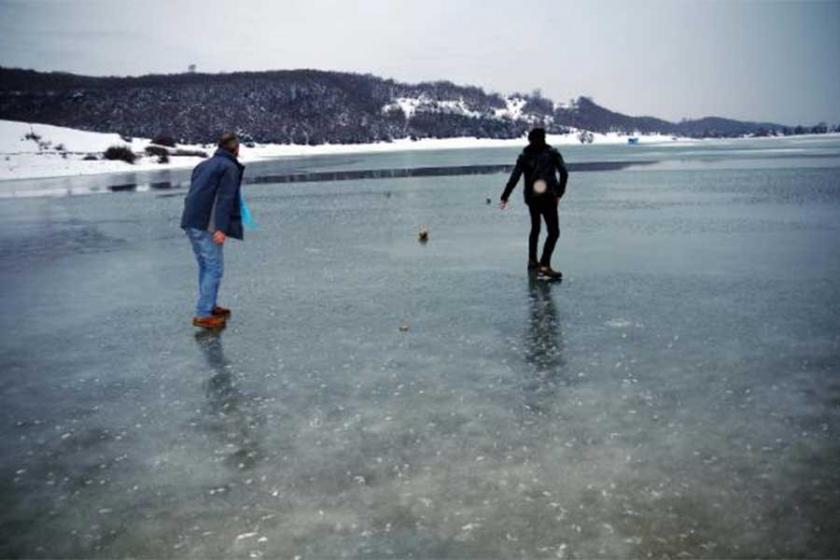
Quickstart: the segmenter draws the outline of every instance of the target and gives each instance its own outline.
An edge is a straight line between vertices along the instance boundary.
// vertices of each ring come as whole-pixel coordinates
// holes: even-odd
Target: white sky
[[[245,70],[309,68],[364,72],[409,82],[442,79],[504,93],[540,88],[545,96],[561,100],[587,94],[608,108],[635,115],[648,114],[674,120],[712,115],[787,123],[840,122],[840,0],[787,2],[671,0],[667,1],[451,0],[277,0],[273,1],[111,0],[72,1],[0,0],[0,65],[98,75],[128,75],[185,71],[192,62],[205,72]]]

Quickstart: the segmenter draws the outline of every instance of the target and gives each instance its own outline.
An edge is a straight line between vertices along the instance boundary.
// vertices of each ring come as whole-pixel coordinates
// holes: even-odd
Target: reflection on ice
[[[553,377],[562,375],[561,371],[565,363],[563,359],[563,345],[561,327],[556,306],[551,292],[553,287],[560,289],[560,283],[541,280],[536,279],[533,274],[529,274],[529,308],[530,312],[529,329],[526,343],[527,347],[527,358],[541,376]]]
[[[524,344],[525,360],[532,368],[528,381],[524,384],[526,407],[529,412],[540,415],[552,412],[552,407],[557,405],[557,391],[567,387],[573,380],[565,367],[562,327],[555,302],[552,296],[552,289],[562,290],[560,282],[552,282],[536,279],[535,274],[528,274],[528,292],[529,316]]]
[[[222,332],[198,332],[195,337],[206,359],[212,375],[207,382],[207,395],[208,405],[204,425],[206,429],[217,436],[225,446],[218,452],[224,455],[226,464],[237,469],[253,469],[260,457],[258,446],[259,412],[255,407],[248,408],[251,403],[236,387],[232,366],[225,358],[222,346]]]

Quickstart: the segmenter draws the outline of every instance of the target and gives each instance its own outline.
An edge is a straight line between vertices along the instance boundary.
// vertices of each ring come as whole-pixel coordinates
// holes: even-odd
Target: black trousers
[[[528,203],[531,220],[531,227],[529,239],[529,257],[531,261],[537,262],[537,249],[541,227],[541,220],[545,220],[547,232],[547,237],[543,249],[542,255],[538,262],[543,266],[550,266],[551,257],[559,237],[558,205],[556,196],[547,196],[537,197]]]

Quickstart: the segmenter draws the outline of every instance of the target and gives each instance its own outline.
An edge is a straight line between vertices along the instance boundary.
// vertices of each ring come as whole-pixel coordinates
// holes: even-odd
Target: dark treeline
[[[519,118],[496,115],[508,106],[503,96],[446,82],[405,84],[368,75],[310,70],[201,74],[192,73],[133,77],[93,77],[0,68],[0,118],[57,125],[92,131],[117,132],[125,136],[170,137],[186,143],[209,143],[223,130],[235,130],[247,141],[302,144],[343,143],[363,143],[404,138],[445,138],[463,136],[487,138],[519,138],[536,123],[545,126],[550,133],[562,133],[573,127],[599,132],[657,133],[695,137],[786,134],[828,131],[828,126],[788,128],[774,123],[752,123],[712,117],[675,123],[651,117],[633,117],[613,112],[582,96],[568,105],[557,105],[537,93],[516,95],[525,101]],[[395,102],[398,98],[423,99],[423,104],[408,118]]]

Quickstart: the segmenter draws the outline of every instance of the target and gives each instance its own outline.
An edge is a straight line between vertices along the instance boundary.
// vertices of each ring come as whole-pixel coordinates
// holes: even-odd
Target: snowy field
[[[158,170],[169,168],[190,168],[197,164],[202,158],[180,156],[171,158],[168,164],[159,164],[156,157],[143,156],[133,164],[120,161],[85,161],[84,157],[89,154],[101,155],[109,146],[127,146],[140,156],[150,143],[149,139],[134,138],[131,142],[124,141],[119,135],[83,131],[48,125],[0,120],[0,180],[81,175],[103,173]],[[293,145],[259,144],[252,148],[242,146],[241,157],[245,163],[280,157],[339,154],[374,153],[414,150],[469,149],[495,147],[514,147],[523,145],[523,139],[504,140],[466,138],[449,139],[399,140],[389,143],[307,146]],[[596,144],[627,144],[627,135],[594,133],[592,141]],[[579,145],[577,133],[567,135],[549,137],[549,142],[558,145]],[[643,135],[638,137],[641,143],[654,143],[675,142],[670,136]],[[211,154],[215,148],[211,145],[181,145],[177,147],[189,150],[203,150]],[[44,146],[26,136],[33,133],[39,137]]]
[[[231,325],[219,336],[196,334],[190,325],[196,270],[188,243],[177,227],[184,189],[81,196],[10,198],[0,201],[0,424],[0,557],[53,558],[625,558],[840,557],[840,489],[840,141],[804,139],[702,146],[583,147],[563,149],[571,164],[587,158],[657,160],[618,171],[573,173],[561,209],[561,236],[554,265],[566,275],[562,284],[531,282],[525,271],[528,218],[518,189],[508,212],[484,202],[497,197],[506,177],[498,175],[245,185],[259,229],[227,247],[222,303],[233,308]],[[248,174],[510,162],[515,148],[310,157],[250,164]],[[120,183],[127,179],[117,175],[73,178],[72,185]],[[415,239],[421,224],[431,231],[427,245]],[[35,190],[54,183],[46,178],[28,186]]]

